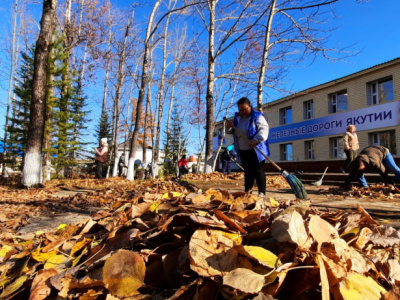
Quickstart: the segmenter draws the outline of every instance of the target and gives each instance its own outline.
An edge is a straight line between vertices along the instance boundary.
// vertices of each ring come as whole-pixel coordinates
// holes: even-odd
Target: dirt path
[[[62,224],[77,224],[88,219],[92,213],[97,211],[102,208],[96,207],[88,207],[84,209],[70,209],[64,212],[54,212],[41,214],[30,218],[29,220],[29,224],[23,227],[18,231],[20,234],[25,236],[32,235],[39,231],[47,232],[56,228]],[[61,190],[54,194],[53,197],[62,199],[65,198],[73,197],[79,194],[85,194],[94,191],[89,189],[69,189],[67,190]]]

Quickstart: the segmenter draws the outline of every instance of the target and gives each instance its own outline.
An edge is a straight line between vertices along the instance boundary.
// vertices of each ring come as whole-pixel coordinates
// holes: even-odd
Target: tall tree
[[[14,9],[14,14],[13,31],[12,35],[11,56],[11,61],[9,81],[9,87],[7,105],[5,119],[5,128],[3,144],[4,143],[3,155],[3,159],[2,178],[5,178],[7,174],[6,173],[7,146],[8,130],[9,116],[11,104],[11,96],[13,88],[15,72],[15,62],[17,55],[16,46],[17,24],[18,4],[18,0],[15,0]]]
[[[339,0],[316,0],[310,1],[303,5],[295,1],[287,1],[271,0],[270,7],[267,16],[267,22],[263,27],[265,31],[263,35],[263,48],[260,60],[259,74],[257,82],[257,108],[261,111],[263,104],[263,88],[265,84],[267,67],[269,66],[272,71],[272,63],[277,57],[281,60],[290,55],[296,63],[310,55],[315,55],[320,52],[328,59],[327,53],[331,50],[324,45],[327,33],[322,27],[324,23],[322,20],[318,20],[320,15],[323,15],[322,8],[327,7],[331,9],[330,5]],[[298,53],[302,53],[298,59],[293,57]],[[278,19],[276,26],[273,25],[274,19]],[[275,57],[270,58],[271,52],[274,52]]]
[[[98,124],[98,126],[96,130],[95,129],[97,141],[98,140],[99,142],[101,138],[107,138],[107,140],[111,140],[112,138],[111,128],[111,124],[107,110],[103,110],[105,111],[101,114],[101,118]]]
[[[215,75],[217,60],[243,38],[253,27],[259,20],[268,8],[263,10],[258,17],[249,20],[247,16],[254,16],[251,12],[255,1],[249,0],[242,2],[233,1],[228,3],[223,3],[216,0],[206,0],[207,4],[203,6],[199,6],[197,10],[207,30],[208,38],[208,56],[207,79],[206,104],[206,134],[205,173],[211,172],[213,164],[213,139],[215,124],[215,92],[214,87],[215,81],[218,77]],[[217,40],[216,33],[219,33]],[[209,15],[204,15],[205,11]],[[230,9],[226,9],[229,5]]]
[[[121,90],[124,83],[125,78],[126,74],[124,67],[126,63],[126,55],[128,38],[130,34],[131,26],[132,28],[135,13],[135,9],[133,6],[131,16],[126,26],[122,44],[120,49],[118,65],[117,82],[115,92],[114,103],[113,124],[114,132],[113,143],[114,155],[113,172],[113,176],[117,176],[118,166],[118,149],[120,126],[120,118],[119,120],[120,112],[120,106]]]
[[[166,139],[164,145],[164,173],[171,174],[177,174],[178,170],[177,162],[180,157],[187,152],[186,148],[187,142],[187,136],[184,128],[182,124],[181,111],[179,111],[177,106],[174,107],[172,111],[171,124],[171,128],[169,132],[166,132]]]
[[[42,16],[40,24],[41,26],[40,33],[36,43],[35,52],[32,99],[30,120],[28,133],[27,148],[25,155],[21,183],[23,187],[32,187],[40,185],[42,181],[41,174],[41,160],[43,141],[45,119],[46,89],[48,66],[49,55],[51,48],[52,35],[55,27],[55,16],[57,0],[44,0]]]
[[[9,145],[10,153],[10,158],[13,163],[13,168],[20,155],[25,153],[26,148],[28,131],[31,99],[32,95],[33,73],[34,66],[33,63],[34,49],[30,49],[29,53],[21,52],[22,63],[17,73],[16,84],[14,90],[16,97],[13,117],[10,121],[14,124],[9,129],[10,134]]]
[[[153,27],[154,17],[160,4],[161,0],[157,0],[154,5],[151,13],[149,19],[146,31],[146,36],[144,42],[144,52],[142,66],[142,72],[141,81],[139,89],[139,94],[137,102],[137,113],[135,122],[135,126],[132,134],[130,146],[130,153],[129,157],[127,174],[126,179],[133,181],[134,179],[134,164],[137,148],[137,141],[139,133],[139,123],[143,116],[143,110],[140,108],[142,107],[145,94],[146,86],[148,82],[148,63],[150,48],[150,44],[151,32]]]

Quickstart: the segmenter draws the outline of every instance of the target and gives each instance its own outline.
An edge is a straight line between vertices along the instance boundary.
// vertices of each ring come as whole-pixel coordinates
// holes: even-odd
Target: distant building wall
[[[400,128],[399,124],[400,102],[400,58],[398,58],[361,71],[305,90],[284,98],[263,105],[263,111],[267,115],[270,128],[270,140],[271,159],[281,164],[293,167],[312,165],[318,162],[331,165],[330,171],[339,171],[344,159],[343,144],[342,137],[350,121],[356,126],[361,149],[373,144],[381,144],[390,148],[395,157],[399,157],[400,151]],[[226,135],[225,140],[227,146],[233,142],[232,135]],[[223,122],[219,122],[216,127],[216,134],[221,132]],[[311,117],[307,108],[312,107]],[[288,123],[284,125],[284,121],[291,118]]]

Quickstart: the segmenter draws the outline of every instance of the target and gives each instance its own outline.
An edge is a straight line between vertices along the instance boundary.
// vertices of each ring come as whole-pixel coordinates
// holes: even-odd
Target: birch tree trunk
[[[129,36],[129,32],[133,22],[135,10],[133,6],[131,18],[128,22],[125,32],[121,51],[119,61],[117,82],[114,103],[114,135],[113,139],[114,145],[114,153],[113,176],[117,176],[118,166],[118,151],[119,129],[120,129],[119,124],[120,106],[121,90],[124,82],[125,76],[125,72],[124,67],[126,59],[126,53],[127,41]]]
[[[51,48],[52,35],[55,27],[55,16],[57,0],[43,0],[43,11],[40,24],[41,26],[39,37],[36,43],[34,63],[33,87],[32,96],[31,111],[26,152],[23,167],[21,185],[27,188],[41,185],[41,159],[43,140],[45,119],[46,89],[49,55]]]
[[[207,88],[206,97],[206,140],[205,163],[205,173],[209,173],[213,171],[212,169],[213,161],[213,147],[212,147],[214,127],[214,102],[213,97],[215,74],[215,64],[214,49],[215,27],[215,16],[216,0],[209,0],[210,19],[209,22],[209,33],[208,66]]]
[[[264,40],[263,55],[262,53],[261,65],[259,74],[257,86],[257,109],[262,112],[263,98],[263,86],[265,77],[268,55],[270,47],[270,40],[272,24],[273,18],[276,12],[275,10],[276,4],[276,0],[272,0],[271,5],[270,12],[269,14],[265,32]]]
[[[146,147],[146,143],[148,128],[149,115],[151,115],[150,111],[149,110],[149,104],[151,101],[151,86],[149,83],[147,86],[147,92],[145,110],[145,115],[143,133],[143,140],[142,147],[143,149],[142,160],[144,167],[145,168],[146,168],[147,154]]]
[[[165,26],[164,31],[164,36],[162,56],[163,56],[162,61],[162,67],[159,87],[157,99],[158,99],[158,112],[156,129],[155,136],[155,145],[153,150],[152,161],[153,171],[152,173],[154,177],[158,175],[158,168],[156,165],[159,160],[160,145],[161,133],[161,125],[163,116],[164,100],[165,102],[164,92],[165,74],[166,68],[167,52],[166,47],[167,49],[167,38],[169,23],[169,15],[168,15]]]
[[[105,75],[103,93],[102,110],[102,114],[103,114],[106,108],[107,92],[107,88],[109,77],[109,73],[111,58],[111,53],[112,33],[112,25],[111,16],[110,14],[109,16],[109,28],[107,46],[106,65],[106,71]],[[109,11],[108,9],[109,15],[110,13],[110,9]]]
[[[141,86],[140,84],[137,106],[136,114],[135,125],[132,136],[131,143],[127,174],[127,179],[133,181],[134,179],[134,162],[136,154],[137,148],[137,140],[139,132],[140,122],[143,116],[143,112],[141,108],[143,104],[144,96],[148,79],[148,60],[150,49],[150,45],[149,45],[151,29],[154,21],[154,16],[160,4],[161,0],[157,0],[153,7],[153,9],[149,18],[148,24],[146,32],[146,37],[144,43],[144,53],[142,67]]]
[[[8,176],[6,169],[7,147],[8,129],[9,117],[11,102],[11,96],[13,88],[15,73],[15,60],[17,54],[15,50],[16,36],[17,24],[18,4],[18,0],[15,0],[14,11],[13,34],[12,34],[11,57],[11,61],[9,81],[9,86],[7,104],[5,119],[5,124],[4,139],[3,141],[4,145],[3,154],[2,177],[3,179]]]

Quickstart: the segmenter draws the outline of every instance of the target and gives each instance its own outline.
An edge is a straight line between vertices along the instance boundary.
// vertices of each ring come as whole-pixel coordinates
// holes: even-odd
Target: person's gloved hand
[[[258,141],[256,140],[250,140],[248,143],[250,147],[255,147],[258,143]]]

